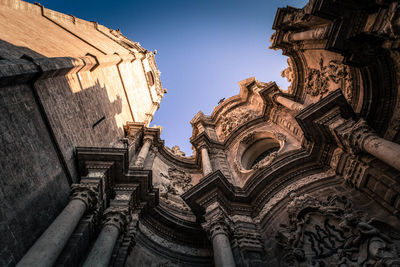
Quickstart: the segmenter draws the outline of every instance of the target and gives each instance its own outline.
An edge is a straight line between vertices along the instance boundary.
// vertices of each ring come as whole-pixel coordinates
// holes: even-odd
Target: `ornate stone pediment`
[[[328,198],[327,201],[320,201],[308,195],[304,195],[293,199],[288,205],[289,225],[281,225],[281,229],[276,236],[278,242],[284,249],[285,253],[281,260],[281,266],[400,266],[400,233],[390,226],[375,219],[366,220],[366,215],[361,212],[353,210],[349,201],[344,197],[337,196]]]

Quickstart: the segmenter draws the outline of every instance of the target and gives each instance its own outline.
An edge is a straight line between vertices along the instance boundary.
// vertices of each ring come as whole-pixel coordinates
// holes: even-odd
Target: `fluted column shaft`
[[[148,154],[150,148],[152,144],[153,138],[151,137],[144,137],[144,143],[140,151],[136,160],[135,165],[141,167],[144,165],[144,162]]]
[[[16,266],[30,266],[53,266],[80,220],[87,209],[93,201],[91,197],[94,192],[89,193],[89,188],[79,188],[79,192],[74,191],[73,187],[73,195],[71,200],[68,204],[58,216],[45,231],[19,262]]]
[[[203,172],[203,176],[206,176],[213,171],[212,168],[209,156],[208,151],[206,146],[202,146],[201,148],[202,162]]]
[[[278,94],[275,98],[276,102],[277,102],[291,110],[298,111],[300,111],[304,109],[304,105],[279,95]]]

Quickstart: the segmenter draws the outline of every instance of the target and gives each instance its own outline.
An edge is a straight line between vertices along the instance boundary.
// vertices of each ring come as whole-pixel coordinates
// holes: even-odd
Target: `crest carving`
[[[328,197],[327,201],[320,201],[308,195],[294,198],[288,205],[289,225],[281,225],[281,229],[276,236],[278,243],[283,247],[285,252],[280,266],[396,266],[400,266],[400,233],[386,223],[373,219],[368,220],[362,212],[353,210],[349,201],[343,196]]]

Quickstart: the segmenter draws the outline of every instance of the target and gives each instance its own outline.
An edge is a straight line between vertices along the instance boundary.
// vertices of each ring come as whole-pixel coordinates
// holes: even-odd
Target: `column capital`
[[[199,150],[204,149],[206,149],[209,153],[210,147],[205,141],[200,141],[202,142],[199,142],[198,146]]]
[[[356,121],[349,119],[335,129],[335,133],[340,140],[346,150],[353,154],[359,154],[363,149],[364,141],[369,137],[376,135],[376,133],[369,127],[367,123],[364,119],[360,119]]]
[[[229,236],[232,232],[232,225],[222,209],[220,207],[216,207],[218,208],[215,208],[211,211],[206,213],[205,218],[206,216],[206,222],[202,224],[203,229],[207,232],[211,240],[217,235],[219,234],[223,234],[227,236]]]
[[[79,184],[71,184],[70,200],[80,200],[85,203],[87,209],[94,209],[99,201],[99,197],[98,188],[99,185],[86,183],[83,183]]]
[[[147,134],[143,136],[143,143],[148,142],[152,143],[154,139],[154,136],[152,135]]]
[[[127,207],[112,206],[112,207],[107,208],[103,216],[103,226],[109,225],[113,225],[119,229],[119,231],[123,231],[129,220],[128,221],[129,212],[129,208]]]

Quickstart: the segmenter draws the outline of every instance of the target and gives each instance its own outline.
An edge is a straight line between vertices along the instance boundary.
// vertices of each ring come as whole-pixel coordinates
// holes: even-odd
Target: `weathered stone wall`
[[[144,49],[140,45],[129,40],[118,31],[111,30],[94,22],[89,22],[50,10],[38,5],[16,0],[0,2],[0,57],[1,61],[0,82],[0,127],[1,132],[0,149],[0,191],[0,232],[3,236],[0,242],[0,266],[14,266],[67,203],[70,183],[79,182],[80,176],[76,164],[75,147],[114,147],[121,148],[125,145],[119,140],[125,137],[124,126],[128,122],[136,122],[149,123],[161,100],[163,94],[154,60],[154,54]],[[149,86],[147,71],[152,71],[158,83]]]
[[[0,88],[0,133],[1,137],[0,148],[0,231],[1,235],[0,242],[0,266],[11,266],[15,265],[37,238],[53,220],[67,202],[69,187],[68,181],[35,100],[30,85],[26,84],[15,85]]]

